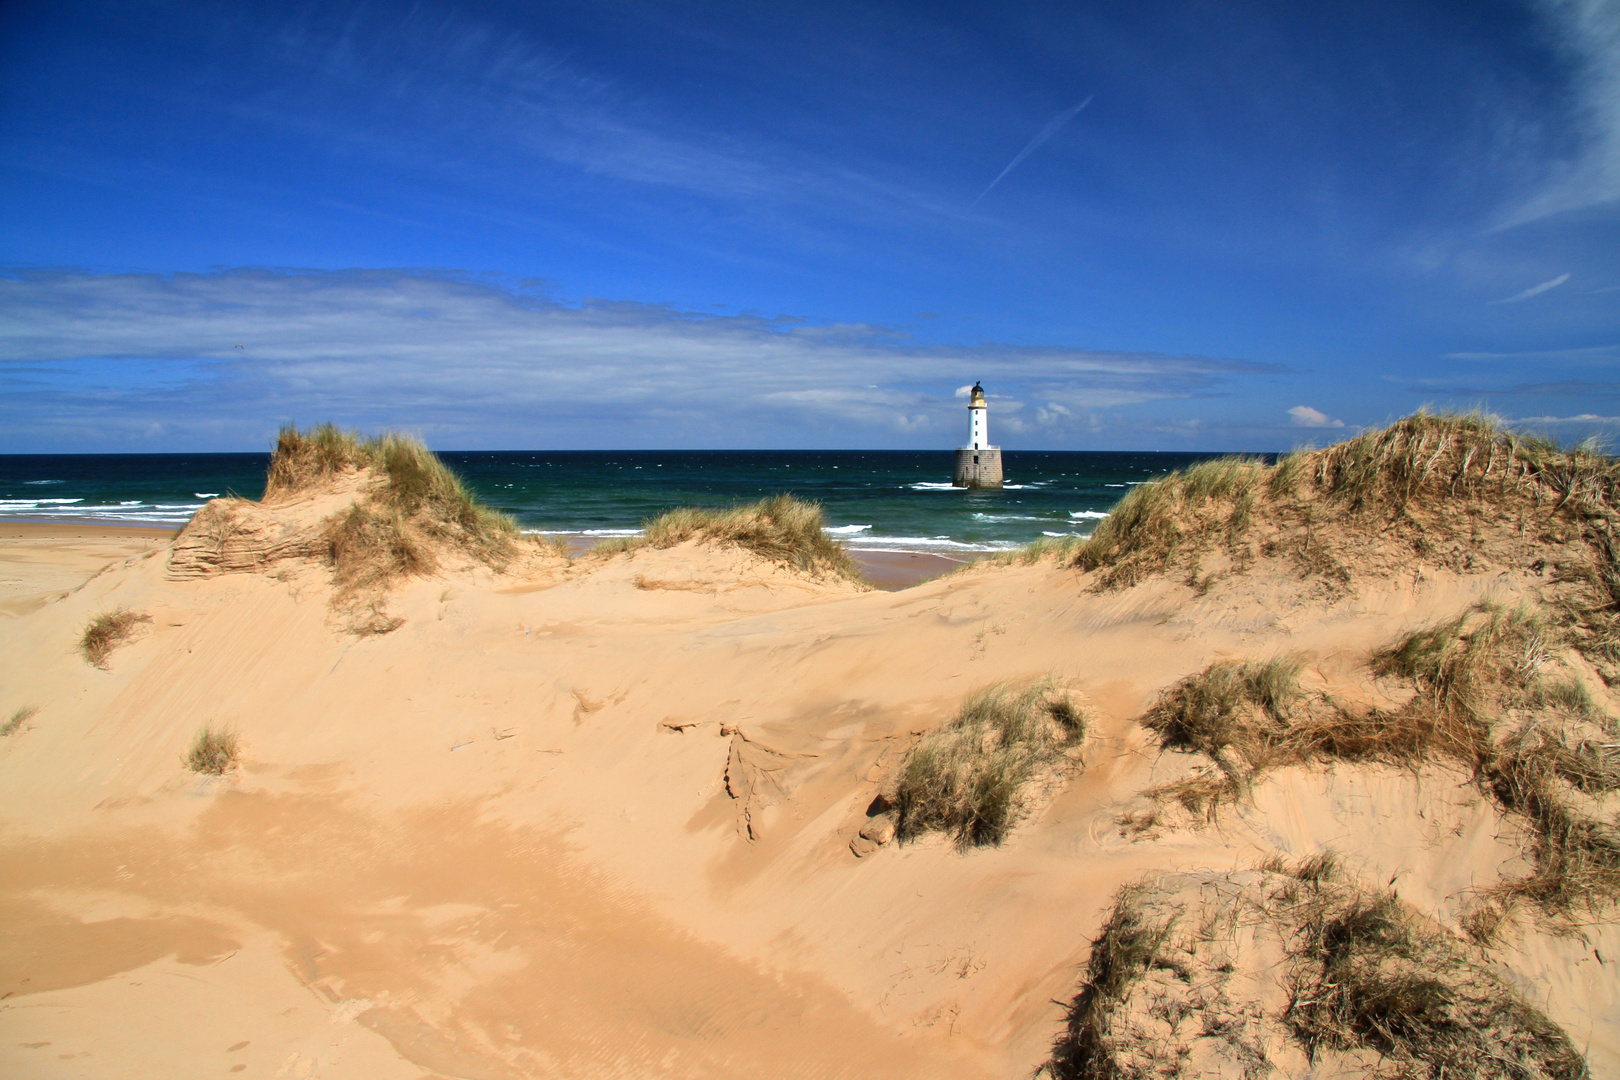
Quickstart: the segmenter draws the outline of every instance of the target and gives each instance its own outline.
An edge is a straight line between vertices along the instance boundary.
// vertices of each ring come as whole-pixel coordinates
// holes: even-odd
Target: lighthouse
[[[1000,447],[992,447],[988,441],[987,414],[988,410],[982,385],[976,381],[972,389],[968,408],[970,420],[969,445],[957,449],[952,482],[954,486],[972,489],[1000,489],[1003,485],[1003,473]]]

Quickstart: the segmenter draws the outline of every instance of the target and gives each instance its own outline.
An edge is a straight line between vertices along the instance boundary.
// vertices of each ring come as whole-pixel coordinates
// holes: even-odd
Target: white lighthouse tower
[[[970,437],[968,445],[957,450],[952,482],[954,486],[968,488],[1001,488],[1003,484],[1003,473],[1000,448],[991,446],[988,441],[987,406],[982,385],[977,381],[972,388],[968,409],[970,416]]]

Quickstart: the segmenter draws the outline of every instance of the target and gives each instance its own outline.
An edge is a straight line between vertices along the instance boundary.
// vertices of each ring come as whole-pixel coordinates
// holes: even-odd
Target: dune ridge
[[[1613,458],[1526,440],[1481,417],[1416,416],[1321,451],[1208,464],[1134,491],[1088,542],[1044,546],[895,593],[872,592],[816,561],[766,555],[699,527],[574,562],[465,510],[419,453],[399,501],[384,441],[285,432],[287,474],[259,504],[217,499],[165,550],[137,548],[72,589],[5,599],[0,715],[31,709],[0,744],[0,1063],[11,1075],[115,1077],[222,1071],[321,1076],[1071,1076],[1581,1076],[1620,1072],[1620,980],[1615,979],[1616,665]],[[85,626],[114,609],[151,618],[97,668],[77,651]],[[238,758],[215,776],[185,763],[199,730],[232,732]],[[356,512],[383,523],[351,577],[332,538]],[[922,808],[982,788],[999,817]],[[1041,707],[1017,722],[993,702],[1025,698]],[[904,790],[920,814],[900,828]]]

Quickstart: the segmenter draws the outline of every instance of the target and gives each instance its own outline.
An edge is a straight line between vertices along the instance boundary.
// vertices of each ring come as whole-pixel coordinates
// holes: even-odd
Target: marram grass
[[[1065,762],[1068,750],[1083,741],[1088,720],[1059,686],[1047,680],[1018,688],[998,684],[968,697],[950,722],[921,738],[901,765],[894,803],[898,809],[897,834],[902,841],[930,832],[950,833],[962,848],[1002,843],[1018,817],[1027,786],[1043,773]]]
[[[437,565],[436,549],[446,545],[490,566],[500,567],[514,554],[517,529],[511,518],[479,503],[447,466],[420,441],[394,432],[370,438],[324,423],[304,433],[289,425],[280,431],[267,476],[266,500],[315,488],[347,473],[369,470],[375,482],[349,510],[327,522],[328,553],[339,587],[348,592],[386,586],[397,578],[433,572]]]
[[[728,509],[679,508],[645,521],[642,536],[606,541],[591,550],[603,557],[643,547],[668,548],[692,539],[742,548],[773,562],[816,574],[830,574],[864,585],[866,580],[844,546],[826,534],[820,505],[784,494]]]

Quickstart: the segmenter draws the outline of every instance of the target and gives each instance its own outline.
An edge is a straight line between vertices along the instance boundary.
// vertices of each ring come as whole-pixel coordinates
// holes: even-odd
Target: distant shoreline
[[[942,555],[936,552],[852,550],[850,554],[872,585],[885,590],[901,589],[941,576],[971,562],[971,558]],[[7,519],[0,523],[0,538],[47,541],[91,538],[112,540],[122,538],[167,541],[179,534],[178,528],[84,521],[71,522]],[[583,554],[604,538],[571,533],[550,534],[564,540],[572,557]]]
[[[34,539],[62,539],[88,537],[112,539],[125,538],[160,539],[167,540],[177,536],[181,529],[177,527],[100,522],[89,520],[76,520],[72,522],[35,520],[23,518],[7,518],[0,522],[0,536]]]

